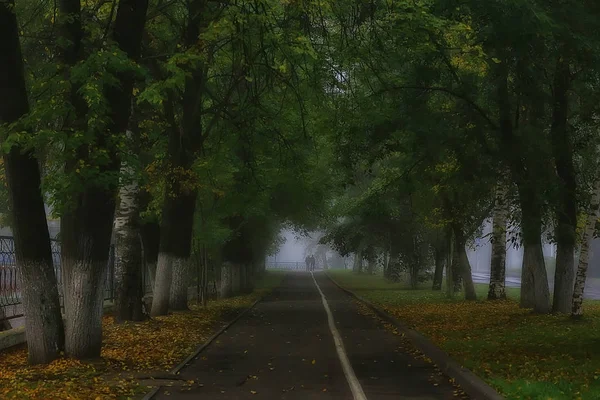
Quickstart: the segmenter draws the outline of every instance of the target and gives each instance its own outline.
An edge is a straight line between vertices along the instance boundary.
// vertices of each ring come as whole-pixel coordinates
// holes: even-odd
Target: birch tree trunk
[[[140,321],[144,319],[142,298],[144,294],[142,284],[142,269],[143,263],[142,254],[141,232],[139,219],[140,209],[139,186],[133,168],[124,161],[121,170],[122,181],[119,192],[119,202],[116,214],[114,227],[115,239],[115,253],[116,304],[115,321],[118,323],[126,321]],[[127,135],[129,139],[133,140],[133,133],[128,130]]]
[[[597,178],[589,209],[588,217],[586,223],[585,230],[583,234],[582,242],[573,292],[571,316],[574,318],[578,318],[582,317],[583,313],[582,305],[589,261],[589,253],[591,241],[593,240],[596,224],[600,214],[599,210],[600,206],[600,179]]]
[[[507,236],[506,229],[508,214],[507,187],[505,181],[499,181],[496,187],[493,222],[492,243],[491,261],[490,266],[490,280],[488,294],[488,300],[506,299],[505,287],[506,271],[506,246]]]
[[[16,260],[19,273],[24,313],[28,316],[25,328],[28,350],[28,363],[33,364],[48,363],[57,358],[64,345],[64,329],[61,315],[56,277],[54,272],[50,240],[42,193],[40,189],[41,178],[38,163],[32,151],[25,151],[17,147],[12,147],[9,152],[3,154],[5,173],[8,187]],[[3,58],[0,76],[0,123],[10,123],[15,121],[30,111],[25,83],[21,50],[18,34],[18,25],[14,9],[14,1],[0,2],[0,52]]]

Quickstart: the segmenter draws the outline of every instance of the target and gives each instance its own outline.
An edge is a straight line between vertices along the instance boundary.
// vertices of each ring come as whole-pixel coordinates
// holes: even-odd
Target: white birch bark
[[[116,321],[132,320],[136,321],[143,319],[142,302],[143,293],[142,288],[142,250],[141,235],[139,223],[140,204],[139,199],[139,185],[134,176],[135,172],[133,168],[124,161],[121,168],[121,183],[119,191],[119,202],[114,223],[115,245],[115,271],[116,303]],[[127,131],[128,138],[132,138],[132,131]]]
[[[600,198],[600,178],[597,178],[595,184],[585,228],[583,235],[579,259],[574,286],[572,308],[571,316],[577,319],[583,315],[583,310],[582,305],[589,261],[589,251],[591,242],[594,236],[595,228],[599,216]]]
[[[506,230],[508,214],[507,187],[504,181],[500,180],[496,187],[493,223],[491,260],[490,267],[490,279],[488,295],[488,299],[493,300],[506,298],[505,287],[505,274],[506,247],[507,235]]]

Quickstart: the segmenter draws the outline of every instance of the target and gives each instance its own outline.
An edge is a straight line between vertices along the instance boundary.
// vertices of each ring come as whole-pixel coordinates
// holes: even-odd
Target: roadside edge
[[[413,345],[436,364],[441,371],[451,378],[471,397],[476,400],[505,400],[502,396],[482,379],[467,368],[463,367],[455,361],[445,352],[420,333],[408,327],[382,309],[348,289],[339,284],[328,272],[324,274],[339,288],[347,294],[352,297],[363,303],[379,316],[399,329],[413,344]]]
[[[194,359],[216,339],[235,323],[244,316],[268,295],[268,293],[258,299],[234,318],[224,325],[208,339],[203,344],[199,346],[185,359],[170,371],[169,373],[175,375]],[[159,385],[147,393],[141,400],[150,400],[159,392],[163,385]]]

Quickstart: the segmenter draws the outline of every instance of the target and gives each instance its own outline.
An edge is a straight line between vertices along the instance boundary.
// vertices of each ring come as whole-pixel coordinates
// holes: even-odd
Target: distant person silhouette
[[[305,259],[306,266],[306,270],[309,271],[310,271],[311,261],[311,259],[309,255],[307,255]]]
[[[313,254],[312,256],[311,254],[310,259],[310,270],[313,271],[315,270],[316,260]]]

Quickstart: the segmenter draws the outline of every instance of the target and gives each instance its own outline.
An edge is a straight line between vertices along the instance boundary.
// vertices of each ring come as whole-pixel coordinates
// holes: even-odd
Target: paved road
[[[595,300],[600,300],[600,288],[597,286],[592,284],[589,279],[586,283],[584,294],[584,298]],[[489,284],[490,277],[489,273],[473,273],[473,279],[475,283],[482,283]],[[521,285],[521,281],[520,277],[511,277],[506,277],[506,286],[509,287],[519,288]],[[551,293],[553,289],[553,277],[549,277],[549,286]]]
[[[190,387],[175,386],[161,389],[155,398],[162,399],[356,399],[415,399],[423,400],[467,398],[460,390],[450,384],[448,379],[433,366],[415,355],[414,348],[401,337],[384,328],[381,322],[353,301],[321,273],[315,273],[316,282],[322,291],[332,315],[331,329],[322,297],[311,275],[305,271],[287,274],[280,287],[222,335],[195,360],[181,371],[180,378],[196,382]],[[345,351],[336,348],[332,331],[338,332]],[[349,362],[344,369],[342,360],[345,356]]]

